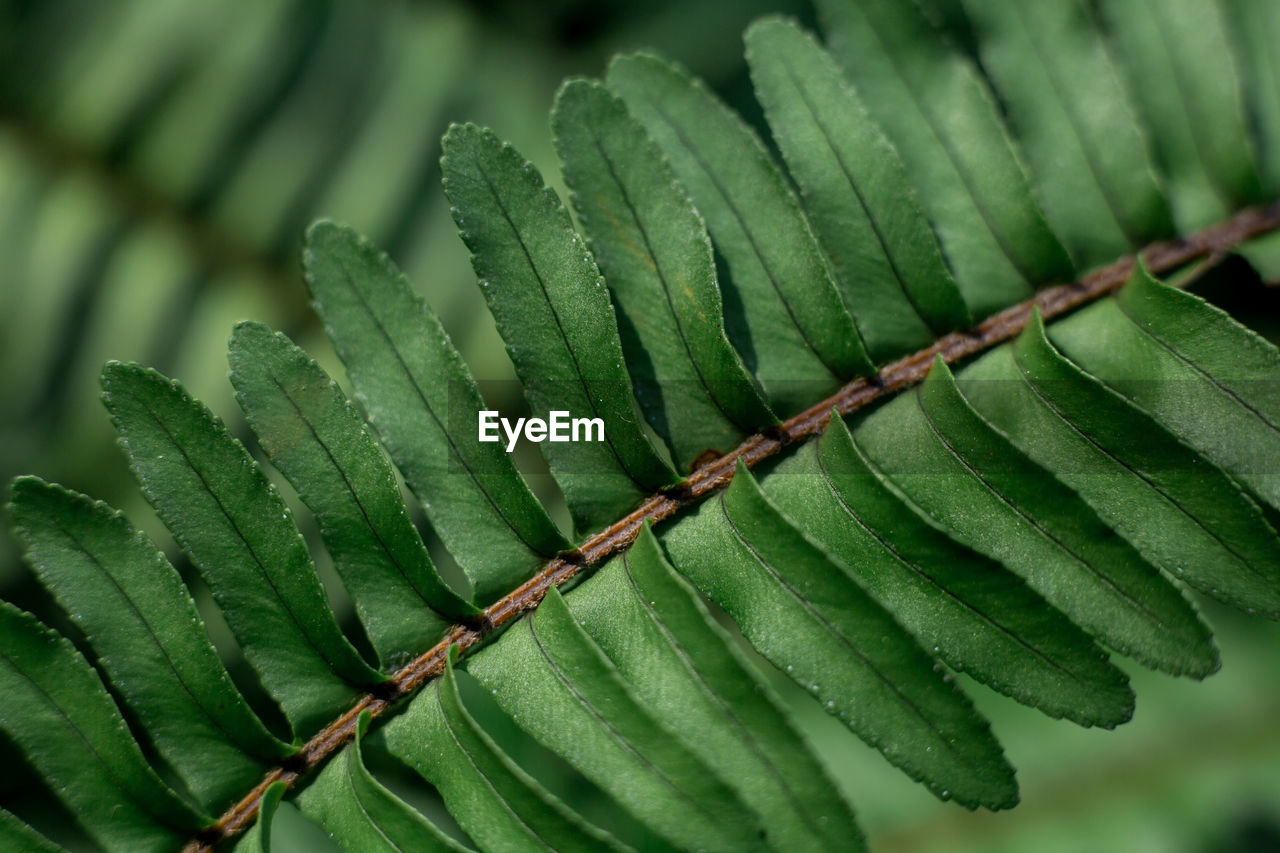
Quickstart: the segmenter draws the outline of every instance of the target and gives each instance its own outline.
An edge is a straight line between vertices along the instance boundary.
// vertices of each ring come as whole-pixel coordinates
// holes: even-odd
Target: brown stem
[[[993,316],[970,330],[945,335],[931,346],[885,367],[875,377],[855,379],[831,396],[767,432],[749,437],[735,450],[698,468],[683,482],[646,500],[638,509],[569,552],[552,559],[538,574],[484,610],[480,627],[454,626],[442,641],[397,672],[378,694],[368,694],[313,738],[286,764],[271,770],[259,784],[215,823],[185,846],[186,853],[209,852],[222,841],[246,829],[256,817],[263,792],[276,780],[290,785],[352,739],[359,714],[366,709],[375,718],[443,672],[449,648],[456,643],[460,656],[505,624],[536,607],[548,591],[634,542],[646,520],[656,524],[730,482],[739,458],[750,468],[789,445],[824,431],[833,408],[844,415],[923,380],[937,355],[952,364],[1019,335],[1037,306],[1047,320],[1118,290],[1131,274],[1136,258],[1128,257],[1096,271],[1079,281],[1043,290],[1034,297]],[[1198,259],[1218,257],[1249,238],[1280,228],[1279,203],[1243,211],[1229,220],[1186,239],[1149,246],[1140,255],[1153,274],[1167,271]]]

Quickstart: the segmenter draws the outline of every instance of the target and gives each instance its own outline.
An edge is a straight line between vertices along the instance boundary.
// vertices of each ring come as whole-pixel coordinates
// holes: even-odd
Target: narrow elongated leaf
[[[861,424],[853,436],[870,462],[891,479],[904,496],[970,546],[1022,576],[1042,596],[1107,645],[1147,665],[1173,673],[1203,677],[1218,668],[1216,649],[1192,605],[1129,545],[1106,526],[1079,496],[1023,455],[966,404],[945,364],[939,360],[917,392],[900,397]]]
[[[1179,437],[1232,475],[1262,501],[1280,509],[1280,353],[1271,344],[1198,297],[1160,283],[1141,267],[1117,297],[1100,302],[1049,328],[1050,339],[1069,359],[1125,396]]]
[[[477,413],[486,408],[470,374],[438,321],[387,257],[349,228],[321,221],[309,229],[305,254],[307,277],[317,310],[369,417],[410,488],[422,502],[430,522],[474,584],[476,602],[486,603],[515,587],[548,558],[569,545],[530,491],[501,444],[478,442]]]
[[[932,661],[888,613],[872,600],[830,557],[776,510],[741,463],[728,490],[664,533],[663,542],[674,564],[707,596],[732,616],[755,648],[912,778],[925,782],[936,795],[970,806],[1009,807],[1018,800],[1013,774],[992,734],[961,692],[942,678]]]
[[[1171,214],[1151,166],[1147,146],[1118,73],[1082,0],[1042,0],[1033,6],[1017,0],[965,0],[965,7],[975,24],[984,66],[1010,112],[1049,221],[1083,269],[1096,266],[1174,232]]]
[[[1247,128],[1239,78],[1234,67],[1219,0],[1124,0],[1102,5],[1108,30],[1114,40],[1138,108],[1150,131],[1156,157],[1168,182],[1170,202],[1179,228],[1186,234],[1219,220],[1241,205],[1260,200],[1261,189]]]
[[[736,790],[743,801],[761,816],[768,843],[776,850],[790,851],[862,848],[861,837],[850,810],[806,742],[795,730],[761,676],[745,661],[690,588],[667,563],[652,532],[647,527],[632,546],[565,598],[572,612],[658,719],[677,721],[671,732]]]
[[[1244,91],[1249,127],[1253,130],[1263,196],[1270,199],[1280,198],[1280,59],[1273,46],[1280,42],[1280,8],[1275,4],[1244,0],[1224,0],[1224,11]],[[1280,237],[1273,233],[1248,241],[1235,251],[1246,258],[1265,281],[1280,280]]]
[[[1024,703],[1084,725],[1115,726],[1131,717],[1134,698],[1125,678],[1081,630],[1006,568],[958,543],[898,499],[861,454],[840,417],[833,417],[824,435],[778,465],[762,482],[767,494],[785,514],[820,544],[925,646],[951,666]]]
[[[651,446],[643,431],[623,359],[613,307],[595,262],[573,229],[567,211],[529,163],[490,132],[471,125],[454,125],[445,136],[442,164],[445,188],[488,304],[511,355],[534,415],[548,420],[552,411],[567,412],[570,418],[598,418],[603,424],[603,441],[547,440],[541,446],[581,531],[608,523],[676,477]]]
[[[112,362],[103,373],[103,397],[144,494],[205,578],[246,656],[297,731],[323,723],[356,695],[358,687],[372,685],[381,680],[344,637],[329,607],[307,550],[286,506],[241,445],[207,409],[187,395],[180,385],[151,370]]]
[[[369,712],[363,711],[357,721],[356,734],[351,744],[338,756],[331,760],[296,799],[302,812],[320,823],[343,849],[371,853],[375,851],[422,851],[426,853],[441,851],[464,851],[468,849],[445,834],[412,807],[397,797],[373,777],[363,764],[361,743],[369,726]]]
[[[531,617],[512,628],[503,638],[468,661],[468,670],[493,691],[495,700],[530,734],[560,755],[661,836],[680,848],[738,850],[761,849],[763,832],[754,816],[707,766],[670,735],[620,677],[615,668],[573,619],[558,591],[551,590]]]
[[[261,777],[267,763],[280,760],[290,751],[266,731],[231,682],[208,637],[191,598],[176,571],[150,541],[120,514],[104,504],[31,477],[16,480],[9,509],[25,546],[27,559],[39,578],[84,633],[101,666],[145,726],[154,745],[204,807],[214,811]]]
[[[1225,0],[1226,22],[1233,37],[1232,45],[1239,59],[1238,70],[1245,85],[1246,102],[1257,133],[1257,147],[1265,191],[1273,197],[1280,194],[1280,59],[1273,48],[1280,40],[1280,6],[1248,0]]]
[[[568,82],[557,95],[551,121],[565,176],[579,217],[620,311],[619,329],[639,402],[650,423],[665,440],[681,469],[686,470],[707,448],[727,452],[744,437],[776,422],[727,338],[711,246],[701,218],[654,143],[617,97],[598,83],[579,80]]]
[[[1257,507],[1224,473],[1131,404],[1067,361],[1051,347],[1037,316],[1013,347],[1002,347],[965,369],[959,376],[960,387],[968,401],[1030,457],[1059,476],[1154,564],[1207,593],[1239,607],[1280,619],[1280,541]]]
[[[843,379],[873,372],[851,316],[843,303],[799,203],[757,136],[741,119],[687,72],[652,55],[617,56],[608,69],[607,84],[619,94],[664,152],[702,214],[730,271],[735,310],[728,311],[730,337],[766,390],[774,410],[788,415],[819,399]]]
[[[936,230],[959,287],[976,320],[1027,297],[1034,285],[1072,280],[1073,264],[1045,221],[998,114],[995,101],[969,61],[957,53],[932,27],[916,4],[894,0],[820,0],[816,4],[833,49],[873,119],[879,123],[900,154],[921,201]]]
[[[777,143],[801,191],[815,230],[834,268],[844,301],[854,316],[870,357],[878,362],[921,348],[938,336],[973,323],[897,155],[847,83],[838,65],[813,39],[788,20],[768,19],[755,24],[746,32],[746,55],[756,90]]]
[[[240,836],[233,847],[234,853],[270,853],[272,846],[271,842],[273,820],[286,788],[283,782],[277,781],[268,786],[262,795],[257,816],[252,826]]]
[[[60,853],[65,849],[50,841],[30,826],[6,810],[0,808],[0,849],[15,851],[15,853]]]
[[[231,382],[237,388],[237,399],[274,465],[283,473],[315,515],[324,541],[373,645],[384,664],[425,649],[453,620],[477,614],[477,609],[449,589],[437,571],[406,512],[393,471],[365,427],[364,421],[329,377],[306,353],[260,324],[244,323],[237,326],[230,345]]]
[[[5,602],[0,602],[0,724],[6,734],[28,757],[39,774],[97,841],[110,850],[128,851],[171,850],[204,823],[160,780],[147,764],[97,674],[68,641],[38,622],[34,617]]]
[[[451,814],[482,849],[577,851],[623,849],[615,840],[590,824],[516,765],[475,721],[464,706],[456,684],[452,653],[445,673],[434,687],[415,699],[405,714],[388,725],[384,732],[389,747],[404,758],[439,790]]]

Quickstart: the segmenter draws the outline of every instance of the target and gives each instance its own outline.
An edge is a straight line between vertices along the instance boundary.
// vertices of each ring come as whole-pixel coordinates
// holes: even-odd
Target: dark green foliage
[[[1050,339],[1063,354],[1144,410],[1273,508],[1280,508],[1280,480],[1274,467],[1280,448],[1280,387],[1275,383],[1280,357],[1275,347],[1203,301],[1163,286],[1142,271],[1117,298],[1092,306],[1050,328]]]
[[[643,434],[621,348],[613,309],[604,281],[554,192],[546,188],[534,167],[490,132],[470,125],[452,127],[444,139],[443,180],[462,237],[470,249],[479,282],[514,363],[534,415],[545,419],[555,409],[604,421],[604,441],[543,444],[543,450],[573,512],[576,527],[585,533],[605,525],[640,499],[676,479]]]
[[[1011,769],[985,723],[906,632],[827,555],[774,508],[741,464],[728,490],[693,517],[670,530],[663,539],[671,558],[700,590],[729,613],[755,648],[895,763],[945,798],[951,797],[968,806],[1009,807],[1018,799]]]
[[[764,482],[780,509],[810,535],[925,645],[940,655],[949,665],[1052,716],[1069,718],[1082,725],[1113,726],[1130,718],[1134,700],[1125,678],[1084,634],[1012,572],[953,539],[902,501],[883,473],[874,469],[841,421],[834,419],[823,437],[783,462]]]
[[[258,819],[236,842],[234,846],[235,853],[271,853],[271,827],[273,818],[286,790],[284,783],[277,781],[268,786],[262,796]]]
[[[14,483],[12,513],[26,540],[28,561],[65,610],[73,615],[114,685],[125,694],[149,732],[156,748],[206,808],[215,808],[256,780],[267,766],[290,754],[288,749],[267,733],[236,691],[206,636],[186,587],[163,555],[119,513],[102,504],[31,477]]]
[[[355,739],[343,756],[329,763],[299,799],[299,806],[325,828],[336,841],[350,849],[364,851],[459,851],[467,849],[451,839],[377,781],[364,766],[361,745],[369,724],[369,716],[366,711],[359,717]]]
[[[804,195],[806,205],[835,271],[844,301],[855,316],[870,357],[879,362],[922,347],[941,334],[971,325],[972,319],[951,276],[899,158],[850,87],[844,84],[834,60],[810,37],[791,22],[767,19],[746,32],[747,58],[777,143]]]
[[[493,691],[497,702],[530,733],[558,753],[677,848],[723,846],[735,849],[758,849],[765,830],[728,784],[694,753],[670,735],[669,722],[660,717],[658,709],[646,707],[610,661],[573,618],[558,591],[552,591],[531,619],[524,620],[505,635],[504,643],[492,645],[469,662],[468,671]]]
[[[1035,286],[1072,278],[1073,265],[1042,215],[987,86],[971,63],[934,29],[918,5],[887,0],[817,0],[818,9],[829,34],[833,51],[867,108],[899,152],[950,263],[958,285],[976,320],[1030,295]]]
[[[609,67],[608,80],[665,153],[707,223],[717,247],[725,258],[741,307],[740,329],[731,328],[730,336],[741,349],[749,341],[744,357],[781,415],[791,414],[853,375],[870,373],[870,366],[850,314],[842,301],[794,193],[754,132],[700,83],[682,70],[652,55],[618,56]]]
[[[39,772],[57,788],[67,805],[81,815],[94,837],[107,848],[141,850],[169,850],[201,826],[202,820],[163,783],[148,765],[97,674],[70,642],[22,611],[5,602],[0,604],[0,693],[5,699],[5,732],[24,751],[31,754]]]
[[[111,363],[103,374],[103,397],[144,494],[204,575],[245,654],[293,724],[304,731],[324,720],[333,704],[350,701],[359,688],[375,685],[379,678],[343,636],[326,602],[313,562],[285,504],[238,441],[199,402],[191,399],[178,383],[145,368]]]
[[[1170,0],[1161,14],[1151,14],[1143,3],[1108,3],[1101,8],[1138,110],[1147,124],[1153,149],[1169,188],[1171,204],[1177,226],[1185,233],[1220,218],[1240,205],[1263,198],[1249,135],[1245,128],[1246,110],[1233,62],[1222,60],[1232,54],[1221,4],[1179,0]]]
[[[765,831],[774,846],[794,850],[853,847],[859,834],[851,812],[761,676],[711,617],[695,592],[671,567],[650,529],[646,528],[631,549],[605,566],[569,599],[572,611],[647,705],[661,715],[683,721],[676,735],[724,779],[763,817]],[[733,726],[716,723],[727,715]]]
[[[57,853],[62,849],[50,841],[7,811],[0,809],[0,843],[6,849],[30,853]]]
[[[869,461],[893,483],[903,498],[940,523],[964,543],[998,561],[1023,578],[1048,601],[1115,650],[1168,672],[1204,676],[1218,667],[1215,650],[1191,603],[1122,539],[1106,527],[1079,496],[1012,446],[964,402],[946,365],[939,361],[918,390],[902,395],[860,426],[853,436]]]
[[[297,258],[306,224],[326,211],[339,212],[414,272],[430,267],[430,290],[449,323],[468,317],[470,306],[437,298],[467,286],[465,263],[441,264],[437,247],[454,240],[438,189],[439,136],[445,120],[459,113],[500,117],[505,127],[541,128],[545,94],[559,76],[528,37],[497,42],[479,11],[454,2],[368,3],[363,0],[227,0],[194,8],[153,0],[99,6],[75,0],[13,0],[0,5],[0,230],[6,264],[0,272],[0,482],[31,470],[126,504],[134,487],[98,405],[97,373],[105,359],[136,361],[178,376],[237,431],[244,425],[225,389],[225,363],[215,353],[234,321],[251,316],[312,344],[317,327],[296,284]],[[0,585],[12,585],[17,567],[8,539],[0,536]],[[512,57],[538,72],[493,85]],[[475,329],[454,332],[465,352],[486,352]]]
[[[422,502],[429,519],[471,578],[478,600],[485,603],[509,589],[543,560],[568,544],[530,492],[501,445],[478,442],[475,428],[479,411],[485,408],[473,379],[441,325],[385,255],[349,229],[321,221],[308,231],[306,258],[307,275],[316,306],[376,429],[408,484]]]
[[[422,647],[424,640],[438,634],[450,621],[474,615],[478,610],[450,590],[438,574],[405,509],[394,475],[360,416],[319,366],[286,338],[256,323],[238,325],[230,343],[231,380],[239,401],[274,466],[286,476],[320,524],[322,536],[374,646],[385,662]]]
[[[1082,267],[1092,267],[1175,232],[1148,153],[1149,142],[1132,119],[1133,108],[1108,47],[1095,36],[1089,11],[1079,0],[1046,0],[1033,7],[1015,0],[965,1],[977,29],[984,66],[1010,111],[1044,203],[1046,216]]]
[[[13,605],[0,606],[0,726],[90,836],[112,851],[178,846],[364,694],[372,712],[346,717],[354,739],[296,783],[295,803],[347,849],[629,849],[819,850],[863,847],[851,808],[775,685],[785,679],[941,799],[997,810],[1018,802],[1013,766],[951,669],[1052,717],[1110,729],[1132,716],[1135,696],[1110,652],[1168,673],[1203,679],[1220,666],[1212,635],[1184,583],[1248,612],[1280,616],[1280,544],[1266,514],[1280,508],[1280,350],[1199,297],[1158,281],[1139,263],[1127,287],[1047,326],[1036,313],[1019,338],[951,368],[939,358],[923,382],[748,471],[657,530],[644,521],[635,542],[458,663],[452,649],[438,679],[396,697],[395,670],[514,587],[658,490],[681,496],[680,470],[822,400],[844,382],[1150,240],[1217,220],[1265,196],[1246,116],[1269,138],[1280,85],[1252,39],[1241,42],[1247,86],[1236,79],[1228,38],[1271,17],[1216,4],[1206,17],[1180,0],[1156,23],[1119,1],[1099,4],[1123,52],[1104,39],[1086,6],[1055,0],[1033,21],[1014,3],[948,5],[971,37],[960,50],[915,5],[879,0],[821,0],[833,52],[791,22],[769,19],[748,31],[748,60],[785,172],[755,132],[687,72],[650,54],[615,59],[604,83],[572,81],[557,96],[552,127],[588,242],[533,166],[489,130],[455,125],[444,138],[446,194],[533,413],[602,418],[607,441],[543,447],[576,526],[574,539],[558,530],[501,444],[477,440],[481,395],[440,322],[386,257],[351,229],[322,221],[307,232],[306,278],[365,415],[303,350],[262,324],[238,325],[231,343],[232,383],[259,445],[309,510],[378,662],[366,661],[342,632],[293,517],[258,462],[204,406],[157,372],[112,362],[103,374],[104,399],[143,492],[209,588],[251,670],[293,727],[293,745],[272,738],[223,670],[179,574],[136,528],[108,506],[29,477],[15,483],[11,510],[38,577],[81,632],[90,656]],[[445,830],[394,793],[364,765],[366,748],[385,750],[430,784],[458,825]],[[407,511],[395,468],[472,584],[459,592],[444,583]],[[238,848],[264,852],[285,784],[273,784]],[[527,757],[533,741],[558,756],[571,786],[600,795],[590,811]],[[0,842],[40,850],[43,843],[20,819],[0,810]],[[714,619],[704,599],[717,605],[759,657]]]
[[[556,850],[588,850],[611,845],[611,839],[585,822],[572,809],[549,793],[502,752],[466,710],[458,691],[451,658],[445,674],[419,701],[413,703],[404,715],[387,727],[386,736],[389,746],[437,788],[464,830],[481,845],[518,847],[523,844],[542,844]]]
[[[636,395],[648,420],[666,441],[681,469],[686,469],[709,447],[725,451],[746,436],[776,422],[724,332],[721,300],[710,243],[700,217],[659,151],[618,98],[597,82],[577,80],[566,84],[558,94],[551,119],[575,206],[625,322],[620,329],[630,372],[636,380]]]
[[[1055,471],[1118,532],[1130,540],[1153,565],[1236,607],[1279,618],[1280,542],[1254,503],[1221,469],[1198,462],[1197,453],[1152,418],[1063,357],[1050,344],[1037,317],[1013,347],[1001,348],[965,370],[962,388],[969,402],[1042,466]]]

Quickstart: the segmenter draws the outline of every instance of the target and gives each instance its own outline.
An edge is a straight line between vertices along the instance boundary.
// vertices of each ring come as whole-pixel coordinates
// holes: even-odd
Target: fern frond
[[[444,139],[446,195],[534,414],[561,408],[605,422],[605,442],[541,446],[576,524],[572,538],[560,532],[499,443],[480,441],[475,425],[486,404],[440,323],[387,257],[350,229],[323,221],[308,232],[305,258],[311,293],[388,460],[343,392],[303,350],[261,324],[238,325],[231,344],[232,385],[260,445],[314,516],[374,654],[343,634],[291,513],[259,463],[204,406],[158,372],[113,362],[103,372],[104,399],[142,490],[202,577],[256,677],[292,727],[290,745],[276,740],[229,679],[175,570],[129,522],[105,505],[29,477],[14,484],[12,510],[37,575],[82,630],[93,659],[13,605],[0,605],[0,725],[96,841],[111,850],[209,849],[237,835],[244,851],[269,850],[271,815],[286,794],[347,849],[847,849],[865,844],[850,808],[772,680],[786,679],[940,799],[998,810],[1019,800],[1012,763],[951,669],[1052,717],[1110,729],[1131,717],[1135,694],[1111,654],[1200,680],[1220,666],[1212,634],[1186,586],[1272,619],[1280,615],[1280,542],[1267,514],[1280,508],[1280,350],[1201,298],[1156,280],[1280,229],[1280,206],[1246,207],[1280,190],[1262,181],[1241,116],[1280,86],[1238,86],[1230,62],[1182,93],[1160,76],[1170,44],[1225,56],[1236,19],[1214,10],[1198,45],[1190,3],[1163,29],[1118,2],[1104,4],[1129,77],[1160,83],[1132,94],[1116,79],[1111,48],[1084,8],[1065,0],[1031,23],[1010,3],[970,10],[987,77],[913,5],[876,0],[821,0],[832,53],[789,21],[766,20],[747,32],[749,60],[770,127],[799,193],[755,132],[687,72],[649,53],[614,59],[605,84],[572,81],[558,94],[552,122],[585,235],[526,159],[486,129],[455,125]],[[448,831],[401,799],[363,763],[374,744],[416,772],[458,823]],[[471,585],[451,588],[408,520],[393,462]],[[45,842],[19,819],[0,811],[0,837],[37,849]],[[1099,261],[1170,233],[1174,222],[1188,234],[1097,269]],[[559,781],[522,753],[530,739],[560,764]],[[1210,103],[1205,86],[1227,87],[1234,97]],[[565,791],[596,791],[590,812]],[[719,282],[711,245],[730,274]],[[1078,70],[1079,89],[1054,84]]]

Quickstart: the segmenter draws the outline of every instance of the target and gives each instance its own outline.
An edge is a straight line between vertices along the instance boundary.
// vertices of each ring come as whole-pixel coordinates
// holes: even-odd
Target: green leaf
[[[1239,57],[1238,69],[1244,83],[1249,115],[1256,129],[1256,138],[1265,192],[1273,197],[1280,194],[1280,58],[1275,54],[1274,46],[1280,39],[1280,7],[1270,3],[1260,3],[1255,0],[1225,0],[1226,22],[1232,31],[1233,45]]]
[[[5,602],[0,602],[0,726],[84,827],[102,845],[112,851],[172,850],[204,822],[162,782],[149,766],[96,673],[67,640],[38,622],[34,617]]]
[[[601,418],[604,441],[544,442],[540,445],[572,511],[577,529],[584,531],[603,527],[676,478],[645,437],[625,367],[612,304],[594,261],[573,228],[566,210],[532,165],[490,132],[471,125],[453,125],[445,136],[442,163],[445,188],[484,294],[523,385],[534,416],[547,419],[552,411],[567,411],[572,418]]]
[[[1168,672],[1202,677],[1216,670],[1219,661],[1209,633],[1192,604],[1121,538],[1108,528],[1078,495],[1015,448],[963,400],[946,365],[939,360],[916,393],[905,394],[862,422],[853,435],[868,460],[893,483],[901,498],[920,508],[967,545],[1001,563],[1024,578],[1046,600],[1116,651]]]
[[[324,595],[311,558],[287,508],[242,446],[208,410],[187,395],[180,385],[151,370],[112,362],[103,372],[103,397],[144,494],[206,580],[249,662],[299,733],[322,724],[357,695],[358,688],[375,685],[381,680],[343,636]]]
[[[61,853],[65,849],[50,841],[8,811],[0,808],[0,849],[22,853]]]
[[[462,703],[453,669],[453,649],[444,674],[436,684],[413,701],[405,713],[386,727],[385,736],[388,746],[438,789],[452,815],[482,849],[540,849],[563,851],[623,850],[616,841],[588,822],[546,790],[508,757],[471,716]]]
[[[397,797],[373,777],[363,764],[361,745],[369,726],[370,718],[367,709],[357,718],[356,733],[352,743],[326,764],[324,768],[296,799],[301,810],[324,827],[335,841],[345,849],[372,853],[376,851],[421,851],[428,853],[439,851],[464,851],[468,849],[449,837],[409,805]]]
[[[543,561],[568,546],[499,443],[480,443],[477,434],[478,413],[485,408],[471,375],[438,321],[387,257],[349,228],[322,221],[309,228],[304,259],[314,304],[358,394],[360,400],[407,484],[422,502],[433,527],[474,584],[476,601],[484,604],[500,596],[530,576]]]
[[[407,513],[394,474],[359,415],[319,365],[285,337],[260,324],[244,323],[237,325],[230,344],[231,381],[237,390],[237,399],[272,463],[283,473],[315,516],[325,543],[371,641],[384,665],[429,647],[453,620],[473,616],[478,610],[450,590],[437,571]]]
[[[972,324],[972,319],[944,261],[936,240],[899,158],[845,80],[834,60],[807,34],[790,21],[766,18],[746,30],[746,55],[756,90],[775,138],[800,189],[817,234],[832,265],[846,305],[853,314],[872,360],[880,362],[927,345],[937,336]]]
[[[656,146],[618,98],[597,82],[577,80],[565,84],[557,95],[551,125],[577,213],[621,314],[619,328],[638,399],[649,422],[666,442],[679,466],[685,470],[708,448],[726,453],[745,437],[776,422],[726,336],[712,250],[703,221]]]
[[[1200,298],[1159,283],[1140,267],[1118,297],[1097,303],[1050,327],[1049,338],[1068,358],[1118,392],[1231,475],[1265,503],[1280,510],[1280,383],[1280,350]]]
[[[1115,42],[1135,103],[1150,130],[1156,157],[1166,179],[1176,223],[1185,234],[1224,218],[1240,205],[1261,200],[1262,193],[1250,144],[1240,83],[1232,61],[1226,27],[1218,0],[1164,0],[1157,5],[1148,0],[1104,3],[1103,10],[1107,30]]]
[[[664,559],[658,542],[647,525],[633,545],[565,598],[572,612],[647,707],[661,720],[678,721],[671,733],[730,785],[761,818],[767,840],[774,849],[792,851],[862,848],[861,836],[850,810],[810,747],[793,726],[775,696],[690,588]]]
[[[730,336],[764,387],[775,411],[790,415],[834,389],[841,380],[873,372],[854,323],[834,286],[824,259],[798,201],[756,134],[698,81],[679,68],[652,55],[617,56],[610,65],[607,80],[662,149],[706,221],[732,276],[731,298],[736,297],[739,315],[729,311]]]
[[[971,807],[1008,808],[1018,800],[1013,773],[992,733],[961,692],[940,675],[934,663],[892,618],[862,590],[829,555],[785,518],[768,500],[741,462],[729,488],[663,534],[663,543],[674,565],[705,595],[726,610],[755,648],[894,764],[939,796]]]
[[[1134,698],[1126,679],[1080,629],[1006,568],[960,544],[897,498],[882,474],[872,469],[839,417],[833,416],[824,435],[782,462],[761,481],[768,495],[783,513],[805,531],[911,633],[949,665],[1006,694],[1053,717],[1065,717],[1083,725],[1114,726],[1131,718]]]
[[[971,64],[935,31],[916,4],[889,0],[818,0],[816,5],[831,42],[832,54],[840,61],[862,101],[899,152],[926,212],[932,221],[960,289],[975,319],[983,318],[1029,296],[1034,285],[1072,280],[1073,264],[1043,218],[990,93]]]
[[[256,820],[236,842],[233,848],[234,853],[271,853],[272,825],[276,811],[286,790],[285,782],[277,781],[268,786],[262,795]]]
[[[558,591],[552,588],[533,615],[513,627],[499,641],[468,660],[467,670],[493,691],[495,700],[520,726],[611,795],[624,808],[679,848],[749,850],[760,849],[762,830],[754,816],[715,773],[677,741],[631,690],[608,659],[574,620]]]
[[[27,559],[41,581],[84,634],[103,670],[145,727],[156,749],[206,809],[218,808],[252,785],[268,766],[289,755],[289,750],[267,732],[232,684],[204,630],[193,601],[176,571],[152,543],[120,514],[107,505],[28,476],[15,481],[9,509],[25,547]]]
[[[1056,474],[1148,559],[1164,571],[1234,606],[1280,619],[1280,541],[1255,505],[1225,474],[1137,408],[1062,357],[1050,346],[1038,315],[1014,345],[988,354],[959,374],[959,385],[967,400],[1029,457]]]
[[[1032,6],[1018,0],[965,1],[965,7],[975,23],[983,64],[1008,110],[1030,164],[1034,183],[1042,198],[1046,217],[1083,269],[1110,262],[1135,248],[1175,233],[1170,212],[1151,165],[1148,148],[1116,68],[1085,5],[1079,0],[1043,0]]]

